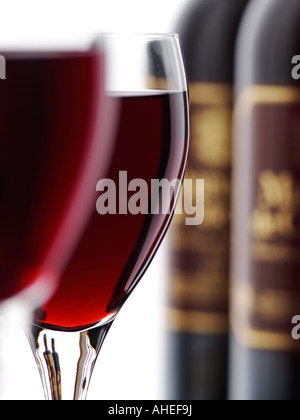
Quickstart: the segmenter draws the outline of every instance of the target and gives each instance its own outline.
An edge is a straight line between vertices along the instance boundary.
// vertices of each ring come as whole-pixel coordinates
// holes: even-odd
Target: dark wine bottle
[[[170,395],[171,399],[222,400],[227,399],[228,331],[228,298],[230,214],[231,166],[232,136],[233,81],[233,61],[236,37],[240,19],[248,0],[196,0],[191,2],[181,19],[178,31],[181,37],[189,81],[191,112],[191,139],[190,156],[186,175],[188,179],[205,179],[205,220],[201,226],[185,226],[185,217],[176,215],[171,233],[171,260],[169,312],[170,338],[169,342],[170,362]]]
[[[250,4],[241,26],[237,49],[237,74],[235,128],[235,151],[232,252],[232,290],[231,325],[232,329],[230,398],[236,400],[296,400],[300,398],[300,343],[292,338],[293,317],[300,314],[300,152],[300,84],[297,65],[300,52],[300,0],[253,0]]]

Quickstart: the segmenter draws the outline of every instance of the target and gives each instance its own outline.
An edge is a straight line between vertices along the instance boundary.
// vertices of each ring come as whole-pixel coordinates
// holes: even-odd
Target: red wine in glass
[[[36,321],[44,328],[67,331],[78,331],[86,329],[115,314],[128,296],[149,264],[166,230],[171,218],[171,214],[151,214],[151,208],[147,214],[119,214],[119,198],[117,193],[117,214],[99,215],[95,206],[88,225],[83,236],[61,278],[59,286],[52,298],[36,314]],[[187,117],[186,112],[187,96],[186,92],[156,92],[147,93],[115,95],[112,100],[119,101],[120,118],[114,152],[105,178],[113,180],[118,187],[123,188],[119,184],[119,171],[127,172],[128,181],[135,179],[143,179],[148,183],[150,196],[152,179],[182,179],[187,155]],[[95,204],[100,193],[95,191]],[[133,193],[128,192],[128,200]]]
[[[36,291],[35,299],[40,303],[55,286],[59,273],[76,242],[78,236],[88,214],[94,184],[99,176],[99,168],[103,167],[107,147],[104,142],[101,149],[101,115],[104,104],[104,69],[103,54],[98,50],[92,49],[88,51],[30,51],[0,52],[6,58],[6,80],[0,80],[0,302],[25,290]]]

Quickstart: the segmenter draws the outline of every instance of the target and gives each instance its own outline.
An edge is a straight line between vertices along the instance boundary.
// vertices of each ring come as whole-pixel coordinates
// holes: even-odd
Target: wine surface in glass
[[[95,141],[94,137],[104,89],[103,72],[103,56],[96,51],[28,52],[1,52],[6,60],[6,80],[0,80],[0,301],[16,294],[34,283],[56,281],[56,272],[55,261],[45,262],[68,215],[81,182],[91,148]],[[66,247],[72,239],[74,224],[70,224],[65,233],[64,243]],[[64,255],[65,249],[55,251]],[[75,220],[80,223],[80,213]]]
[[[95,209],[83,237],[63,275],[58,288],[51,300],[36,312],[36,320],[42,327],[68,331],[79,331],[97,324],[108,316],[115,314],[128,296],[149,264],[170,221],[172,215],[164,214],[151,214],[150,209],[148,214],[119,214],[119,193],[117,187],[117,214],[100,215]],[[119,184],[119,171],[127,171],[128,182],[137,178],[147,181],[150,204],[151,179],[183,179],[188,146],[187,97],[186,92],[173,92],[147,91],[143,93],[115,94],[112,100],[119,101],[120,117],[115,148],[106,178],[113,180],[118,188]],[[95,205],[100,193],[95,191]],[[135,193],[128,192],[128,200]]]

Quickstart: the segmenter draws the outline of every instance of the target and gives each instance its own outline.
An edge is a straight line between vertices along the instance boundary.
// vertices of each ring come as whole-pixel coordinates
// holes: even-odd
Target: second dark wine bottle
[[[231,315],[232,337],[231,360],[231,398],[235,400],[300,400],[300,342],[294,339],[299,334],[291,334],[295,327],[298,332],[300,328],[292,324],[293,317],[300,315],[300,126],[300,83],[297,68],[300,51],[300,0],[252,0],[242,23],[237,50],[237,76],[235,132],[235,151],[232,265],[232,302]]]
[[[170,331],[169,349],[171,356],[170,367],[170,395],[171,399],[222,400],[227,399],[228,317],[228,292],[230,216],[231,164],[231,140],[233,93],[233,61],[236,37],[240,20],[248,0],[194,0],[189,5],[180,23],[178,30],[181,36],[189,80],[191,111],[191,141],[190,156],[186,175],[188,179],[205,179],[205,222],[199,226],[186,226],[184,217],[177,215],[174,221],[171,237],[172,254],[171,262],[169,312],[170,316]]]

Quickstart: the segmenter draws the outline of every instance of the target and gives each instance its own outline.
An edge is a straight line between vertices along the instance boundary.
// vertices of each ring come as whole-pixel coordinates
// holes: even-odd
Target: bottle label
[[[191,125],[191,141],[189,159],[186,175],[186,179],[205,179],[205,220],[200,226],[186,226],[184,222],[185,215],[175,215],[171,231],[172,260],[171,265],[169,323],[171,330],[199,334],[225,334],[228,330],[228,279],[229,257],[229,220],[230,196],[232,120],[232,86],[217,84],[190,83]]]
[[[234,247],[232,265],[232,299],[231,322],[234,333],[238,341],[245,346],[256,349],[285,351],[300,350],[300,344],[292,338],[292,318],[300,313],[300,133],[300,89],[277,86],[254,86],[244,91],[237,102],[235,117],[236,121],[236,170],[234,194],[235,209],[233,227]]]

